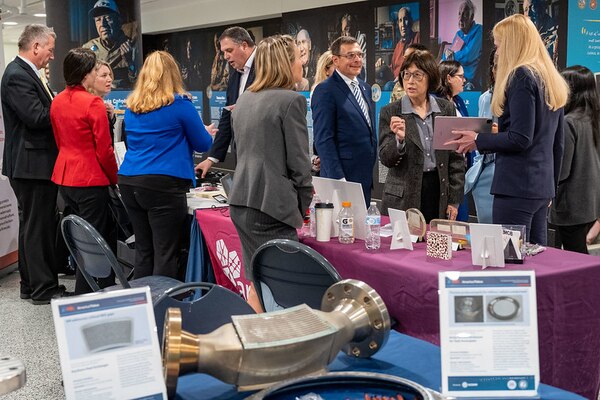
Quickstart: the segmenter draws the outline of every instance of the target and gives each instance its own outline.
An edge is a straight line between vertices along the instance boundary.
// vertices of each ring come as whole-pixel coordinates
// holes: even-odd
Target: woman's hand
[[[446,216],[447,214],[447,219],[452,220],[456,220],[458,213],[458,208],[452,205],[448,205],[447,207]]]
[[[475,141],[477,137],[477,133],[473,131],[453,130],[452,133],[458,138],[447,142],[443,144],[450,145],[457,144],[458,146],[456,152],[464,154],[477,149]]]
[[[396,116],[392,116],[390,122],[390,130],[395,134],[397,139],[401,143],[404,141],[405,137],[405,120],[400,117]]]
[[[586,236],[586,242],[588,245],[592,244],[600,233],[600,220],[597,220],[590,229]]]
[[[104,103],[106,108],[109,119],[111,121],[115,114],[115,110],[113,104],[109,101],[105,101]]]

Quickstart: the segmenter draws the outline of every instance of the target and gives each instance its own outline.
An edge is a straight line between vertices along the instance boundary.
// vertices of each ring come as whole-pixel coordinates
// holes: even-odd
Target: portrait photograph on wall
[[[521,1],[515,0],[507,0],[505,1],[496,1],[495,6],[495,18],[494,23],[516,13],[520,13],[529,17],[535,25],[538,30],[555,65],[559,66],[559,51],[558,47],[559,19],[559,0],[525,0]]]
[[[438,13],[447,17],[438,19],[438,35],[437,40],[438,46],[437,59],[441,61],[456,61],[463,67],[465,80],[464,91],[480,91],[482,86],[482,75],[488,66],[481,62],[483,33],[482,0],[463,0],[461,1],[444,1],[438,3]]]
[[[419,6],[419,2],[411,2],[376,8],[375,13],[375,33],[374,37],[375,57],[375,82],[380,86],[383,91],[392,91],[395,85],[398,81],[398,76],[404,57],[404,53],[407,47],[414,43],[420,43],[420,29]]]

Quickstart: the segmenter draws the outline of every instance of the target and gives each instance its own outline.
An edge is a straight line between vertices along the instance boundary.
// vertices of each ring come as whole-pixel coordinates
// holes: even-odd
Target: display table
[[[373,357],[369,359],[357,359],[340,353],[328,369],[332,371],[364,371],[382,373],[401,377],[411,380],[429,388],[439,391],[441,383],[440,358],[440,351],[439,347],[418,339],[392,331],[387,344]],[[238,393],[234,386],[226,384],[208,375],[202,374],[185,375],[179,379],[176,399],[185,400],[240,399],[247,397],[249,393]],[[582,400],[583,397],[541,383],[539,393],[541,399],[548,400],[552,399],[561,400]]]
[[[509,264],[506,269],[532,269],[536,271],[538,314],[539,347],[541,380],[548,384],[578,393],[587,398],[596,399],[600,385],[600,289],[600,258],[549,248],[545,252],[526,259],[523,265]],[[382,248],[377,251],[368,251],[361,240],[351,245],[341,245],[335,239],[326,243],[316,242],[312,237],[302,240],[329,260],[343,277],[361,280],[373,287],[383,298],[391,315],[397,322],[396,329],[403,333],[439,345],[438,271],[471,271],[481,269],[472,265],[470,251],[455,252],[453,260],[445,261],[426,258],[424,243],[415,244],[415,251],[399,250],[389,251],[390,238],[382,238]],[[217,210],[197,210],[196,216],[203,234],[213,268],[216,282],[244,294],[248,283],[243,277],[240,242],[227,209]]]

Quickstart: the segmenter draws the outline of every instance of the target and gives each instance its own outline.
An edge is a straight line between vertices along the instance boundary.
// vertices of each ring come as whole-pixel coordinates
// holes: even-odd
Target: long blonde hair
[[[496,81],[491,104],[491,109],[496,116],[500,116],[504,110],[506,90],[517,68],[524,67],[531,71],[543,86],[545,102],[551,110],[555,111],[565,105],[568,99],[569,89],[567,84],[555,67],[543,42],[535,26],[528,17],[521,14],[515,14],[497,23],[494,27],[492,33],[495,41],[499,43],[496,77]]]
[[[167,105],[173,103],[175,94],[178,94],[189,97],[189,93],[185,91],[182,78],[179,67],[172,55],[164,51],[156,51],[147,56],[133,91],[128,97],[126,101],[127,106],[133,113],[146,113]]]
[[[328,68],[333,65],[333,57],[332,53],[329,49],[321,55],[317,61],[316,72],[314,81],[313,90],[317,85],[329,77],[326,74]]]
[[[271,88],[295,89],[295,84],[292,69],[292,65],[295,60],[295,54],[296,44],[292,37],[288,35],[274,35],[264,39],[257,45],[255,58],[256,72],[256,77],[252,85],[247,88],[248,91],[255,92]]]

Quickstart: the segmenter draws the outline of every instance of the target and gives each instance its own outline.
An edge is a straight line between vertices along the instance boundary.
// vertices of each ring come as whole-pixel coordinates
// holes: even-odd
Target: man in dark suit
[[[2,173],[8,177],[17,199],[19,218],[18,262],[21,279],[21,299],[32,299],[34,304],[48,304],[52,298],[61,297],[65,294],[65,287],[58,285],[55,261],[56,207],[57,188],[50,179],[58,152],[50,121],[50,107],[52,95],[48,87],[42,82],[39,70],[54,58],[55,34],[53,30],[43,25],[34,24],[26,26],[18,41],[19,55],[7,66],[1,82],[2,107],[5,124],[5,137]]]
[[[371,91],[364,81],[357,78],[363,66],[364,53],[355,38],[343,36],[334,41],[331,46],[335,71],[330,77],[317,86],[313,94],[311,104],[313,119],[314,142],[321,161],[321,177],[344,180],[361,183],[367,206],[370,202],[374,164],[376,160],[377,144],[375,129],[374,105],[371,99]]]
[[[230,144],[232,145],[232,152],[235,157],[235,145],[233,140],[234,136],[231,124],[231,112],[236,103],[239,96],[254,80],[255,76],[254,62],[255,44],[249,33],[243,28],[237,26],[228,28],[222,33],[219,39],[221,51],[224,51],[224,57],[230,65],[230,70],[226,98],[226,106],[223,108],[214,142],[210,150],[207,158],[196,166],[195,171],[202,171],[202,177],[205,177],[207,173],[214,164],[224,161]]]

